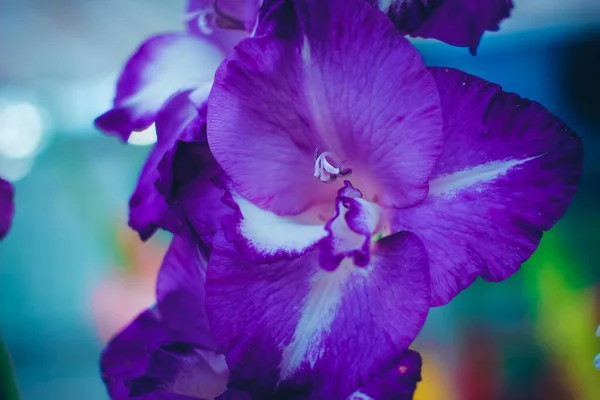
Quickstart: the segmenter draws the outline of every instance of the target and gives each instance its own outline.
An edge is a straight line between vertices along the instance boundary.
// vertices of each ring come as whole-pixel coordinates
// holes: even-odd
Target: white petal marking
[[[376,231],[381,221],[383,215],[383,211],[382,207],[375,203],[368,201],[364,199],[360,198],[355,200],[361,205],[361,215],[363,218],[363,222],[370,232],[373,233]]]
[[[207,101],[209,95],[213,85],[213,79],[205,82],[198,87],[192,92],[190,93],[189,97],[196,107],[199,108],[203,105],[203,103]]]
[[[430,185],[429,196],[440,196],[451,195],[457,191],[480,183],[491,181],[505,174],[510,170],[527,162],[542,156],[540,155],[519,160],[512,159],[501,161],[494,161],[465,170],[456,172],[438,177],[430,181]]]
[[[340,214],[333,222],[331,227],[333,234],[334,252],[339,253],[360,249],[365,243],[371,240],[365,237],[362,233],[357,233],[349,227],[346,218],[346,214],[349,210],[340,205]],[[372,235],[379,226],[382,213],[381,207],[374,203],[361,199],[353,199],[360,204],[359,216],[360,218],[360,225],[367,229]]]
[[[289,252],[300,251],[312,245],[322,238],[326,236],[327,232],[322,225],[304,223],[292,217],[283,217],[262,209],[253,204],[240,196],[234,194],[234,200],[238,205],[244,218],[240,226],[240,233],[251,242],[251,244],[258,250],[270,254],[274,254],[281,250]]]
[[[223,58],[221,51],[211,44],[198,38],[182,37],[170,42],[158,45],[159,49],[153,49],[152,59],[148,61],[141,72],[141,87],[131,96],[122,101],[122,106],[129,106],[134,107],[138,113],[152,112],[160,109],[166,100],[178,91],[194,88],[201,85],[211,83],[215,72]]]
[[[374,400],[373,398],[359,391],[355,391],[348,399],[349,400]]]
[[[364,236],[351,230],[348,226],[345,217],[348,210],[341,206],[340,215],[332,222],[331,229],[333,233],[333,248],[335,253],[341,253],[350,251],[360,249],[366,240]]]
[[[307,37],[305,35],[301,51],[302,59],[306,66],[309,66],[311,62],[311,54],[310,45]]]
[[[323,342],[325,337],[330,331],[331,325],[337,313],[342,297],[344,285],[356,269],[351,262],[345,261],[332,273],[321,269],[312,277],[310,290],[303,307],[302,315],[295,330],[292,342],[283,347],[282,359],[280,365],[280,381],[290,377],[306,360],[313,368],[315,363],[323,354]]]

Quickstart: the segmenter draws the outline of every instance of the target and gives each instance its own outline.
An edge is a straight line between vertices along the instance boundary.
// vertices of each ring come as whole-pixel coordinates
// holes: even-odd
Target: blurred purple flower
[[[7,181],[0,178],[0,240],[2,240],[9,232],[13,217],[14,213],[14,189],[11,183]]]
[[[139,232],[142,239],[146,240],[160,227],[177,233],[186,220],[192,220],[200,237],[210,243],[221,217],[221,211],[224,207],[220,199],[221,195],[220,191],[209,180],[222,171],[208,148],[206,140],[206,104],[198,109],[188,96],[186,91],[172,98],[161,111],[156,122],[158,139],[143,168],[135,190],[130,200],[129,225]],[[198,209],[194,203],[197,193],[203,193],[203,209]]]
[[[113,108],[96,119],[95,123],[98,128],[108,134],[115,134],[126,142],[132,132],[144,130],[157,120],[158,115],[167,102],[176,94],[186,92],[193,103],[200,107],[208,94],[216,68],[228,52],[242,39],[250,34],[257,16],[259,4],[257,0],[227,0],[221,1],[191,0],[188,4],[188,33],[167,33],[151,37],[133,54],[125,66],[118,81]]]
[[[155,186],[162,173],[158,169],[160,161],[180,142],[193,142],[196,151],[205,141],[205,102],[211,87],[215,70],[228,52],[253,29],[259,5],[256,0],[232,1],[222,1],[190,0],[187,13],[188,33],[168,33],[151,37],[135,52],[125,66],[119,79],[113,108],[96,119],[95,125],[107,134],[116,135],[126,142],[133,131],[141,131],[156,123],[157,141],[144,167],[135,191],[130,201],[130,226],[136,230],[145,241],[160,227],[175,230],[180,222],[177,216],[169,212],[168,194],[159,192]],[[165,161],[163,168],[164,179],[172,180],[169,163]],[[207,149],[206,164],[210,166],[212,157]],[[212,225],[208,222],[204,230],[212,231]]]

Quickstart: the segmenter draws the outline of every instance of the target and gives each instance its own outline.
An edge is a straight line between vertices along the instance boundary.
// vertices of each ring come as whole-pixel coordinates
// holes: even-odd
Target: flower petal
[[[329,234],[327,238],[320,243],[320,265],[327,270],[332,271],[338,266],[343,259],[348,257],[352,259],[355,265],[363,267],[368,265],[370,260],[370,247],[373,233],[378,229],[383,209],[377,205],[363,199],[360,191],[354,188],[349,181],[345,181],[345,186],[338,192],[335,216],[326,224],[326,229]]]
[[[293,215],[333,198],[341,185],[324,185],[314,176],[315,166],[314,151],[331,152],[353,170],[353,181],[369,198],[378,197],[383,205],[401,207],[421,201],[427,194],[427,179],[442,148],[441,115],[437,90],[418,53],[397,31],[385,17],[362,0],[333,0],[324,2],[296,2],[297,13],[279,13],[281,30],[272,29],[273,34],[248,39],[239,44],[218,70],[208,104],[208,141],[214,155],[232,181],[235,191],[259,207],[283,215]],[[292,37],[277,33],[300,25]],[[298,21],[289,20],[290,14],[297,15]],[[360,25],[349,21],[364,21]]]
[[[0,240],[4,238],[7,234],[10,228],[12,221],[14,213],[14,189],[11,183],[7,181],[0,178]]]
[[[206,393],[199,390],[212,390],[209,394],[213,397],[223,392],[227,383],[228,373],[224,357],[215,351],[215,344],[209,329],[204,303],[204,271],[206,266],[203,255],[190,238],[176,236],[165,257],[159,276],[157,306],[144,312],[108,344],[102,355],[101,362],[102,375],[112,399],[128,399],[134,396],[145,400],[184,399],[175,395],[193,395],[203,398]],[[195,384],[209,380],[213,385],[194,386]],[[165,370],[161,363],[169,360],[169,371]],[[216,386],[221,387],[220,392],[216,393]]]
[[[210,244],[216,231],[221,228],[221,220],[226,215],[231,214],[231,209],[222,202],[222,190],[214,184],[212,180],[223,172],[209,149],[205,139],[206,125],[204,122],[194,137],[182,137],[165,155],[159,165],[160,178],[157,182],[157,188],[170,205],[169,216],[164,223],[175,223],[185,221],[191,224],[199,238],[205,243]],[[179,230],[182,226],[171,226],[166,228],[174,232]],[[187,230],[187,225],[184,224],[183,229]]]
[[[203,37],[216,45],[226,54],[230,52],[236,44],[240,42],[243,38],[247,37],[254,27],[261,0],[189,0],[187,8],[186,19],[188,31],[192,33]],[[215,5],[219,7],[215,11]]]
[[[184,236],[175,236],[164,259],[158,278],[157,287],[157,308],[165,323],[173,333],[173,340],[192,343],[207,349],[217,349],[209,326],[205,306],[205,281],[208,255],[209,251],[206,245],[198,245],[191,234]]]
[[[222,201],[233,210],[233,214],[227,215],[223,220],[223,226],[227,239],[235,244],[236,248],[249,260],[256,262],[270,262],[284,258],[288,259],[295,258],[313,249],[321,239],[328,235],[322,223],[313,223],[306,213],[290,217],[277,215],[267,210],[261,209],[228,188],[226,182],[219,182],[219,185],[226,191]]]
[[[207,309],[212,329],[232,372],[229,387],[248,391],[255,398],[263,398],[274,393],[279,398],[300,398],[310,393],[312,398],[327,399],[347,398],[372,377],[391,367],[399,354],[403,353],[414,339],[421,328],[429,308],[429,280],[425,250],[417,237],[410,233],[400,233],[376,242],[367,268],[355,267],[348,258],[332,273],[319,267],[317,250],[296,259],[269,264],[253,264],[246,261],[219,235],[215,239],[207,275]]]
[[[188,92],[184,92],[173,97],[160,112],[156,122],[157,142],[150,153],[141,173],[138,183],[130,201],[129,225],[138,232],[143,240],[148,239],[155,232],[157,228],[165,224],[164,218],[168,207],[164,197],[156,188],[156,183],[160,175],[158,168],[159,163],[165,155],[174,145],[176,141],[192,136],[199,129],[199,125],[204,125],[206,120],[204,116],[199,113],[194,104],[190,101]]]
[[[206,139],[206,102],[197,110],[196,99],[192,100],[196,93],[184,92],[173,97],[159,114],[156,124],[158,140],[147,160],[130,203],[130,225],[139,232],[143,240],[147,239],[160,227],[175,233],[188,230],[187,222],[191,223],[200,239],[206,243],[210,243],[224,213],[231,210],[221,202],[222,191],[211,182],[212,178],[223,172],[210,152]]]
[[[539,104],[502,91],[500,87],[457,70],[432,68],[441,95],[445,121],[446,138],[444,150],[432,175],[428,198],[418,206],[396,212],[393,229],[413,231],[422,239],[429,254],[433,305],[445,304],[480,276],[489,281],[500,281],[510,276],[533,254],[544,232],[552,227],[564,214],[577,189],[582,167],[582,142],[568,127]]]
[[[157,114],[168,99],[176,93],[209,84],[212,80],[216,69],[223,58],[223,54],[211,44],[197,37],[189,35],[172,33],[160,35],[151,38],[140,47],[127,63],[119,79],[113,108],[96,119],[95,123],[98,128],[106,133],[119,136],[122,140],[127,141],[132,131],[140,131],[150,126],[156,119]]]
[[[299,257],[318,246],[321,266],[330,271],[335,269],[345,257],[351,257],[356,265],[366,266],[369,260],[371,236],[379,224],[382,208],[375,204],[362,199],[362,193],[354,188],[349,181],[345,181],[345,186],[338,191],[335,208],[324,205],[294,216],[280,216],[267,210],[261,209],[228,188],[225,182],[218,183],[226,191],[223,200],[235,213],[223,217],[223,226],[226,238],[235,245],[247,260],[255,262],[268,262]]]
[[[369,2],[387,14],[395,25],[403,32],[415,37],[420,37],[437,39],[455,46],[469,47],[471,53],[474,54],[485,31],[497,31],[501,21],[509,16],[513,6],[512,0],[369,0]]]
[[[135,335],[130,331],[125,331],[111,342],[102,357],[103,379],[113,400],[137,399],[144,400],[190,400],[189,396],[180,394],[172,391],[173,388],[185,387],[185,379],[189,377],[200,378],[195,376],[193,370],[184,370],[188,360],[171,360],[171,367],[177,367],[163,373],[160,377],[156,376],[156,356],[151,357],[147,353],[149,349],[147,345],[155,346],[153,341],[157,340],[164,331],[160,321],[153,321],[152,311],[148,310],[135,320],[128,329],[135,326]],[[212,371],[205,379],[216,382],[215,378],[216,372]],[[144,375],[149,367],[154,376],[148,377]],[[221,360],[220,367],[227,369],[225,363]],[[217,353],[211,352],[212,357],[218,356]],[[149,334],[149,338],[142,336]],[[200,397],[191,397],[195,399]]]
[[[148,364],[148,360],[146,356],[146,349],[149,345],[169,340],[169,334],[153,309],[149,309],[141,314],[125,329],[109,342],[102,354],[101,359],[102,378],[112,399],[129,399],[129,390],[125,385],[126,380],[144,373]]]
[[[174,342],[160,347],[151,354],[147,370],[143,375],[127,381],[131,397],[138,397],[159,392],[184,396],[195,399],[213,399],[225,392],[229,372],[222,355],[210,350],[202,349],[186,343]]]
[[[415,351],[407,350],[397,362],[386,372],[376,377],[356,392],[351,395],[347,400],[412,400],[418,382],[421,381],[421,373],[422,361],[420,355]]]

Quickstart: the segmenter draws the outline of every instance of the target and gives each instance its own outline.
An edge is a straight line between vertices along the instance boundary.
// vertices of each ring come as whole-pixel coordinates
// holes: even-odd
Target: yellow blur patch
[[[417,349],[414,349],[420,352],[423,359],[422,377],[422,381],[418,384],[416,392],[413,400],[456,400],[453,387],[448,384],[450,377],[445,374],[443,366],[435,356],[423,352]]]

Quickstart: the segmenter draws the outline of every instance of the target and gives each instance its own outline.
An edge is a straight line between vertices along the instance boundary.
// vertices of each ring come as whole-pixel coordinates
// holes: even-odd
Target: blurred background
[[[0,245],[0,331],[13,362],[16,381],[23,400],[108,400],[99,373],[98,360],[104,341],[154,300],[153,287],[168,237],[159,235],[144,245],[127,226],[127,203],[144,158],[156,138],[152,128],[133,136],[129,147],[99,133],[92,126],[93,118],[110,108],[115,80],[127,56],[150,34],[183,29],[184,0],[1,0],[0,5],[0,174],[15,182],[17,209],[12,232]],[[600,250],[598,232],[600,213],[600,0],[577,0],[550,2],[543,0],[517,0],[512,18],[504,22],[500,32],[485,35],[477,57],[471,57],[466,49],[456,49],[433,41],[415,41],[429,64],[456,67],[502,85],[506,89],[538,101],[565,120],[585,140],[585,171],[580,190],[566,216],[543,240],[538,252],[517,274],[502,284],[477,283],[444,308],[434,309],[415,347],[425,358],[424,381],[419,388],[416,400],[598,400],[600,391],[600,372],[593,369],[593,357],[600,352],[600,339],[594,336],[600,320]],[[6,383],[11,373],[0,361],[0,371]]]

